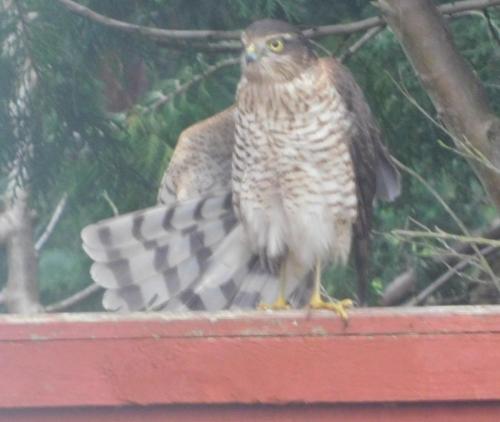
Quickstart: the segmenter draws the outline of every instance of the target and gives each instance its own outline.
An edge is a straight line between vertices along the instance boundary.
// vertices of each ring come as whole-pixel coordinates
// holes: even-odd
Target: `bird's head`
[[[283,21],[268,19],[254,22],[242,33],[243,52],[242,59],[242,72],[249,81],[265,83],[285,82],[294,79],[310,66],[315,56],[309,42],[297,28]]]

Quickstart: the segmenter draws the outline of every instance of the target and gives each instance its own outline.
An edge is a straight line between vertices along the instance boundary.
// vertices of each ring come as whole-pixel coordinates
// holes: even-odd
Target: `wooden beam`
[[[189,421],[189,414],[212,409],[209,414],[239,412],[260,420],[257,413],[272,414],[279,409],[295,416],[316,408],[319,412],[352,415],[370,411],[393,416],[391,420],[419,420],[402,418],[403,413],[423,416],[429,408],[441,413],[446,408],[462,421],[467,413],[460,408],[482,408],[487,416],[500,410],[500,306],[482,306],[478,307],[367,309],[353,311],[347,327],[331,313],[303,311],[202,314],[135,314],[131,315],[89,314],[46,315],[33,317],[0,316],[0,372],[4,382],[0,383],[0,421],[15,420],[45,421],[55,414],[101,412],[105,421],[105,415],[128,414],[118,419],[128,422],[137,413],[165,416],[180,411]]]

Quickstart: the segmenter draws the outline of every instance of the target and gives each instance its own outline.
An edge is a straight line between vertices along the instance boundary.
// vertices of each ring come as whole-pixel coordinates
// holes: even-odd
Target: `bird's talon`
[[[348,313],[347,310],[353,306],[353,301],[350,299],[345,299],[337,301],[324,301],[323,299],[315,297],[317,298],[312,298],[309,305],[311,309],[322,309],[331,310],[335,312],[342,320],[347,321],[348,317]]]
[[[290,309],[290,305],[282,298],[278,298],[273,304],[259,304],[258,307],[259,310],[285,310]]]

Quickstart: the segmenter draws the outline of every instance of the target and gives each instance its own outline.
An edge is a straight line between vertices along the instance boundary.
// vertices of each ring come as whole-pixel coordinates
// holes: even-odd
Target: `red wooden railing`
[[[313,312],[189,314],[140,314],[121,316],[106,314],[75,314],[28,317],[4,316],[0,318],[0,421],[222,421],[420,421],[424,419],[451,421],[500,421],[500,306],[438,308],[354,310],[347,326],[329,312]]]

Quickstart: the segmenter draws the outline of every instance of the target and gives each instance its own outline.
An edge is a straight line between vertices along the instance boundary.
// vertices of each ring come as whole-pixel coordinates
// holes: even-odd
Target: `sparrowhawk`
[[[379,131],[364,96],[347,68],[335,59],[318,57],[310,43],[297,28],[287,23],[268,19],[253,23],[243,33],[242,73],[233,106],[186,129],[181,135],[170,163],[161,183],[158,206],[109,219],[87,227],[82,232],[84,249],[95,262],[91,270],[92,279],[105,288],[104,307],[115,310],[180,309],[212,310],[255,307],[260,304],[274,303],[273,307],[302,306],[308,303],[315,308],[332,308],[344,317],[348,302],[324,302],[320,294],[321,271],[331,262],[345,263],[353,246],[362,294],[367,278],[373,199],[393,200],[400,192],[399,175],[380,139]]]

